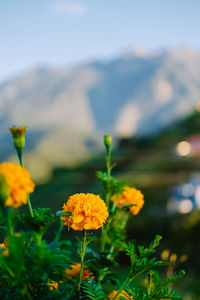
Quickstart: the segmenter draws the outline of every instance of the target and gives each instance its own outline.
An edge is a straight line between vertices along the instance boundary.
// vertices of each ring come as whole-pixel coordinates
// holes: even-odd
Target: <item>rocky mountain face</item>
[[[29,128],[25,161],[27,166],[37,178],[44,178],[54,166],[71,165],[89,157],[92,151],[97,150],[101,144],[100,135],[105,132],[126,136],[152,134],[170,125],[191,112],[200,101],[200,52],[192,50],[178,50],[147,54],[130,53],[112,60],[92,62],[71,68],[53,68],[45,67],[36,69],[4,82],[0,86],[0,155],[2,159],[12,156],[13,150],[10,144],[11,140],[7,127],[13,125],[27,125]]]

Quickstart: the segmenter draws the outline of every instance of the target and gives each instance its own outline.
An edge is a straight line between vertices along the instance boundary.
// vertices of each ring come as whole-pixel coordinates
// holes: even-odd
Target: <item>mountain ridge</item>
[[[101,149],[100,137],[105,131],[117,136],[140,136],[153,134],[163,129],[192,112],[199,103],[200,95],[200,51],[184,49],[178,51],[165,51],[150,53],[131,53],[122,55],[110,60],[95,61],[73,67],[60,68],[44,67],[37,68],[2,83],[0,87],[0,122],[1,128],[0,141],[3,146],[0,150],[0,158],[7,157],[13,161],[12,152],[10,148],[10,139],[7,128],[12,125],[28,125],[30,132],[29,139],[31,147],[27,148],[25,159],[30,168],[35,170],[34,174],[39,173],[43,177],[41,169],[45,169],[47,175],[52,167],[60,165],[72,165],[89,157],[94,149]],[[35,158],[36,154],[40,158]]]

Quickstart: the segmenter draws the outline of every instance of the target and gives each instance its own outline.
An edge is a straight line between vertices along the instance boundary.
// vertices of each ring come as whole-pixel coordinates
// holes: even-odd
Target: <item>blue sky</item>
[[[132,48],[143,48],[148,51],[169,48],[174,48],[186,46],[200,49],[200,20],[199,16],[200,8],[200,0],[0,0],[0,81],[37,66],[45,64],[61,66],[75,64],[95,58],[108,58],[127,51]]]

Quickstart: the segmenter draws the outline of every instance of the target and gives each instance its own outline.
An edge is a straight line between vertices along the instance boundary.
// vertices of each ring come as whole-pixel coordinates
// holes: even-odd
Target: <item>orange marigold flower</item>
[[[33,192],[35,185],[32,181],[28,172],[28,171],[19,165],[7,162],[3,162],[5,163],[0,164],[0,174],[4,175],[5,176],[9,191],[8,196],[5,202],[6,207],[7,206],[11,206],[16,208],[22,205],[27,203],[27,198],[28,194]]]
[[[65,269],[66,276],[69,278],[72,278],[74,276],[80,277],[81,264],[79,263],[75,263],[77,264],[70,265],[71,269]],[[82,276],[82,280],[86,279],[90,277],[91,278],[93,278],[93,273],[91,272],[90,271],[87,267],[88,266],[86,266],[83,271]]]
[[[8,248],[6,247],[5,243],[0,243],[0,250],[4,249],[1,254],[5,256],[8,256],[9,254]]]
[[[90,193],[85,194],[81,193],[79,194],[75,194],[69,197],[68,201],[63,207],[63,213],[67,212],[71,212],[72,216],[64,216],[60,219],[64,220],[64,224],[73,229],[82,231],[84,229],[89,230],[93,230],[102,227],[106,220],[108,216],[108,211],[104,201],[100,197],[99,195],[90,194]]]
[[[49,285],[49,290],[52,291],[58,289],[58,283],[52,280],[50,283],[47,283],[48,287]]]
[[[143,206],[144,204],[144,197],[140,190],[138,190],[134,188],[129,187],[125,187],[122,193],[118,199],[117,202],[117,207],[122,206],[126,204],[131,204],[134,206],[129,207],[130,212],[134,215],[137,215]],[[114,202],[116,198],[116,194],[111,197],[111,201],[113,201]]]
[[[123,296],[123,299],[130,300],[134,300],[132,296],[130,296],[124,291],[123,291],[117,296],[116,300],[118,300],[122,299]],[[118,291],[116,290],[113,291],[109,294],[109,298],[112,299],[113,299],[115,295],[116,295]]]

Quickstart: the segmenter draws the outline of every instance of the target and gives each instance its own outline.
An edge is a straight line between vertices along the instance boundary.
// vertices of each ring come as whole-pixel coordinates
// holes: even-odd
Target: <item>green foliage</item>
[[[167,276],[167,277],[164,283],[161,282],[159,272],[153,269],[164,266],[169,265],[164,262],[156,260],[156,257],[150,258],[151,255],[155,253],[155,248],[158,247],[159,243],[161,239],[161,236],[157,235],[154,240],[150,244],[148,248],[141,246],[137,246],[137,252],[133,242],[124,243],[120,243],[120,246],[124,249],[126,253],[129,257],[131,262],[129,275],[125,281],[121,286],[118,291],[119,293],[126,289],[129,295],[133,296],[134,299],[141,299],[145,300],[156,299],[163,299],[165,298],[175,300],[181,299],[181,297],[177,296],[175,290],[169,286],[176,281],[184,276],[185,272],[182,270],[177,273],[175,273],[171,276]],[[145,283],[145,287],[134,288],[134,280],[140,275],[144,274],[146,278]]]
[[[177,273],[174,273],[173,276],[167,276],[164,282],[161,282],[160,277],[158,272],[154,270],[150,270],[146,275],[146,277],[144,281],[144,289],[138,288],[132,288],[127,289],[128,293],[137,299],[145,300],[156,299],[165,299],[165,298],[173,300],[179,300],[182,298],[181,297],[177,295],[175,290],[171,287],[172,282],[173,283],[184,276],[185,272],[182,270]]]
[[[101,181],[102,185],[106,192],[108,191],[108,189],[110,190],[111,194],[115,194],[121,193],[123,189],[126,185],[126,184],[119,181],[115,178],[116,177],[110,176],[108,180],[108,176],[107,172],[105,172],[97,171],[97,176],[100,181]],[[112,170],[112,167],[111,168]]]
[[[160,241],[162,237],[158,235],[157,235],[153,241],[147,249],[143,246],[138,246],[138,254],[136,251],[134,243],[132,242],[125,243],[125,242],[119,244],[125,250],[127,254],[130,258],[131,264],[131,277],[135,278],[136,274],[137,276],[141,273],[150,268],[158,267],[166,265],[166,263],[159,261],[156,260],[156,257],[150,258],[151,255],[155,252],[155,248],[159,245],[159,241]]]
[[[39,208],[37,209],[33,209],[34,217],[30,218],[30,216],[26,214],[22,213],[18,214],[17,216],[19,223],[20,223],[26,226],[35,231],[42,231],[46,228],[47,228],[54,222],[59,219],[59,216],[55,216],[51,213],[49,208]]]
[[[96,284],[95,282],[91,280],[90,282],[86,281],[83,281],[82,288],[82,295],[83,299],[98,300],[106,300],[107,298],[107,297],[102,289],[102,287],[101,286]]]

